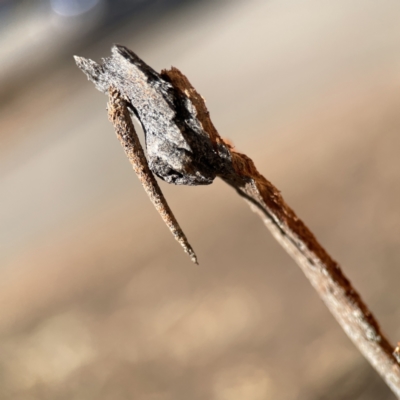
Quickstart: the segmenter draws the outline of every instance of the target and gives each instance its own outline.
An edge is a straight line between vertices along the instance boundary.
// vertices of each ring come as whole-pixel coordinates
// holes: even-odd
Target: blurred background
[[[393,395],[346,337],[300,271],[237,194],[219,180],[207,187],[175,187],[159,182],[175,214],[198,255],[201,266],[192,265],[149,202],[121,148],[106,115],[106,99],[73,63],[73,54],[96,59],[109,56],[112,43],[125,44],[157,70],[177,66],[205,98],[214,123],[221,134],[254,159],[258,169],[282,191],[284,197],[340,264],[380,321],[392,342],[400,341],[400,204],[400,3],[395,0],[266,0],[63,0],[21,1],[1,0],[0,11],[0,399],[192,400],[395,399]]]

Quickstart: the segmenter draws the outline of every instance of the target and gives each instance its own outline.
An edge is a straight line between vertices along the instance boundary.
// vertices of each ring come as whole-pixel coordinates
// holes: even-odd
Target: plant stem
[[[78,65],[98,89],[106,93],[112,88],[110,99],[110,118],[113,122],[118,136],[142,183],[148,181],[151,185],[144,185],[147,193],[178,241],[193,258],[194,254],[168,206],[150,170],[168,182],[190,185],[211,183],[215,176],[219,176],[242,196],[262,219],[274,237],[291,256],[300,267],[330,311],[355,345],[385,381],[398,398],[400,398],[400,366],[397,359],[399,351],[392,346],[381,330],[377,321],[338,265],[320,244],[312,233],[285,202],[277,189],[258,172],[252,160],[245,155],[235,151],[232,146],[221,138],[212,123],[204,101],[187,79],[178,69],[164,70],[159,74],[146,64],[135,54],[124,46],[113,46],[111,57],[104,60],[102,65],[80,57],[75,58]],[[144,127],[148,157],[151,163],[149,168],[133,128],[128,109],[135,113]],[[163,212],[168,209],[168,218]]]

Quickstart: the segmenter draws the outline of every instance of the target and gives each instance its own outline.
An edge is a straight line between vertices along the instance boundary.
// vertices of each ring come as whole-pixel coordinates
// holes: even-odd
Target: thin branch
[[[76,57],[78,65],[99,90],[107,93],[110,87],[115,87],[125,100],[128,107],[140,120],[146,134],[146,146],[150,169],[162,179],[170,183],[191,185],[210,184],[217,175],[233,187],[260,216],[271,233],[297,263],[343,329],[356,346],[382,377],[395,394],[400,399],[400,366],[396,358],[397,353],[380,329],[377,321],[337,264],[319,243],[311,232],[284,201],[279,191],[257,171],[252,160],[245,155],[237,152],[220,137],[211,121],[203,99],[180,71],[175,68],[158,74],[127,48],[115,45],[112,50],[112,56],[99,65],[92,61]],[[124,118],[128,117],[125,111]]]

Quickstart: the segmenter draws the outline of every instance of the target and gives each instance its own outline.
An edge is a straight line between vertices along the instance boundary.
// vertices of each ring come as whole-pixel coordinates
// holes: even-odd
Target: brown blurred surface
[[[1,104],[0,113],[0,355],[0,399],[142,399],[149,400],[188,399],[242,400],[279,399],[390,399],[394,397],[340,329],[293,261],[284,253],[244,202],[219,180],[209,187],[190,188],[160,185],[199,258],[200,266],[194,267],[166,229],[141,188],[106,118],[106,97],[97,92],[73,64],[72,55],[68,63],[50,69]],[[284,197],[340,264],[380,321],[392,342],[400,340],[400,297],[397,292],[400,275],[400,157],[400,4],[395,1],[256,1],[208,2],[180,8],[132,36],[129,21],[80,55],[97,59],[109,54],[111,43],[118,42],[130,47],[157,70],[173,65],[181,69],[205,98],[218,131],[254,160],[260,171],[282,191]]]

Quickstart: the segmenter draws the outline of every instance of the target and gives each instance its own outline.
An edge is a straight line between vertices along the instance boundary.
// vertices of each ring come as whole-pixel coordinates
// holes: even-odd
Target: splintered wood
[[[127,105],[115,88],[110,87],[109,92],[108,114],[109,120],[113,123],[116,134],[128,158],[144,189],[165,223],[172,233],[176,240],[180,243],[184,250],[190,257],[194,263],[198,264],[196,255],[168,205],[158,184],[148,166],[146,158],[128,111]]]
[[[285,202],[277,188],[258,172],[252,160],[245,155],[235,151],[232,146],[221,138],[212,123],[204,101],[184,75],[176,68],[158,73],[126,47],[118,45],[113,47],[111,57],[104,59],[102,64],[80,57],[75,57],[78,66],[100,91],[110,95],[109,115],[124,149],[148,195],[177,240],[196,263],[196,256],[168,206],[151,172],[169,183],[191,185],[211,184],[217,175],[235,189],[260,216],[274,237],[295,260],[345,332],[396,395],[400,399],[400,376],[399,353],[386,338],[375,318],[336,262],[321,245],[313,234]],[[146,137],[146,159],[133,127],[128,110],[140,120]]]

